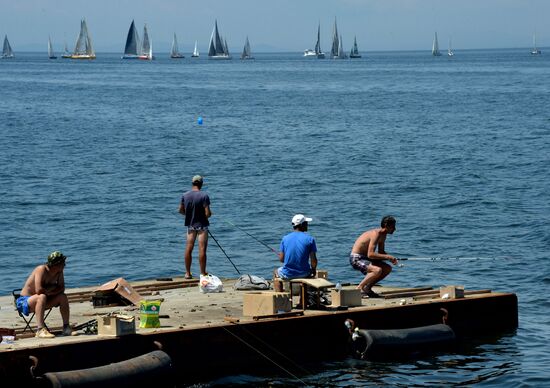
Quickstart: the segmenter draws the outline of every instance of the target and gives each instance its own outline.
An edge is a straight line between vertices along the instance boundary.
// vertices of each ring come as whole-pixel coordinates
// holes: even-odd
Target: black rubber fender
[[[40,382],[42,386],[59,387],[113,387],[142,386],[146,383],[151,384],[156,388],[163,386],[174,386],[168,382],[172,379],[172,361],[168,354],[160,350],[156,350],[137,357],[119,362],[93,368],[58,372],[49,372],[37,378]]]
[[[390,355],[404,355],[413,353],[439,349],[454,342],[456,338],[455,334],[450,326],[443,324],[432,325],[412,328],[381,330],[355,330],[352,335],[354,353],[361,358],[369,358],[384,357]]]

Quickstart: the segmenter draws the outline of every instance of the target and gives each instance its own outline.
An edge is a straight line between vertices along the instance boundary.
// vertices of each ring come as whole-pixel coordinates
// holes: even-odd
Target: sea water
[[[183,275],[184,228],[177,206],[193,175],[202,174],[212,203],[211,234],[207,271],[221,277],[238,277],[237,271],[269,278],[278,261],[275,254],[282,236],[291,230],[291,217],[298,212],[313,218],[309,231],[317,240],[319,264],[334,282],[358,282],[362,276],[347,263],[353,241],[364,231],[377,226],[386,213],[397,217],[397,231],[385,241],[387,252],[403,257],[482,258],[477,260],[408,261],[393,271],[383,284],[412,287],[460,284],[468,288],[518,293],[519,303],[519,329],[468,342],[455,352],[404,362],[368,362],[349,359],[307,367],[311,372],[298,380],[273,366],[273,377],[234,376],[206,384],[376,386],[523,385],[542,386],[550,380],[550,313],[547,291],[550,284],[550,176],[550,55],[531,57],[528,50],[501,50],[457,51],[454,57],[432,57],[429,52],[367,52],[358,60],[304,60],[299,53],[256,55],[255,61],[209,61],[205,58],[173,60],[159,53],[153,62],[120,60],[120,54],[99,54],[96,61],[48,60],[45,53],[16,53],[16,59],[0,61],[0,288],[2,295],[22,285],[29,272],[55,249],[69,256],[64,276],[68,287],[96,285],[118,277],[134,280]],[[193,272],[198,275],[198,262],[194,256]]]

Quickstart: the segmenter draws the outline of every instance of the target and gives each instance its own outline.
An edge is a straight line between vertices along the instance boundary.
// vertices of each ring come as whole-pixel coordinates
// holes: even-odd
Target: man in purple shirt
[[[208,219],[212,214],[210,208],[210,199],[206,192],[201,191],[203,183],[203,177],[199,175],[195,175],[192,179],[192,189],[183,194],[179,207],[179,213],[185,216],[185,225],[187,228],[187,233],[185,255],[185,279],[192,279],[191,269],[192,257],[192,253],[197,236],[199,241],[199,263],[201,275],[206,275],[206,263],[207,259],[206,254],[208,239],[208,229],[209,223]]]

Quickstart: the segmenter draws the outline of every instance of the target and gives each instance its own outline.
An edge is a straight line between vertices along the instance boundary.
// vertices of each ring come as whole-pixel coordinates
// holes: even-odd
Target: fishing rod
[[[212,238],[223,253],[233,266],[239,275],[241,275],[241,273],[237,267],[216,239],[213,235],[209,229],[208,232],[208,233]]]
[[[435,261],[450,260],[448,261],[455,260],[468,260],[472,261],[479,260],[496,260],[500,258],[482,257],[396,257],[397,260],[402,261],[409,261],[407,260],[416,261]]]
[[[223,219],[225,222],[231,225],[240,230],[252,238],[266,247],[271,251],[277,255],[278,255],[277,251],[266,243],[249,233],[245,230],[236,225],[229,221],[225,219]]]

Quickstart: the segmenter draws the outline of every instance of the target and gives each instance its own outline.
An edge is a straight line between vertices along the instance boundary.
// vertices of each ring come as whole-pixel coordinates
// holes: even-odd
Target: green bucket
[[[140,300],[140,321],[139,328],[156,328],[160,327],[160,323],[159,316],[160,310],[161,300]]]

